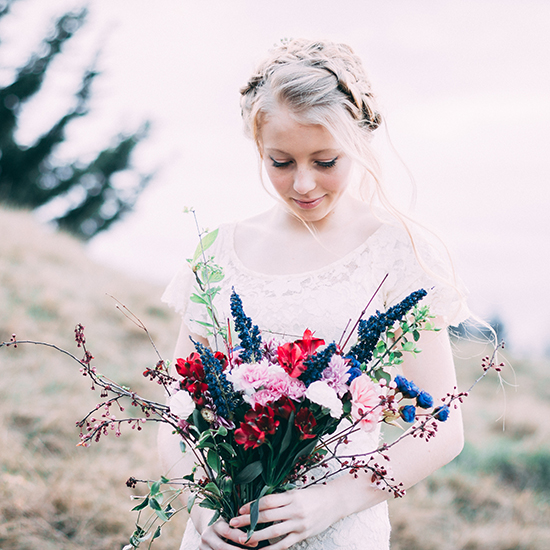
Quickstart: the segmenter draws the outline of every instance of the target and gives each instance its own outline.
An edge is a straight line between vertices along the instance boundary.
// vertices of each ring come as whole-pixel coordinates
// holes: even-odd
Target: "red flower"
[[[316,425],[316,421],[314,416],[308,408],[304,407],[297,414],[295,418],[295,425],[297,429],[300,433],[300,439],[308,439],[313,438],[316,436],[311,432]]]
[[[288,419],[291,413],[296,411],[295,406],[291,399],[290,400],[287,396],[283,396],[273,404],[274,411],[276,416],[279,416],[285,419]]]
[[[186,390],[190,393],[192,397],[195,402],[199,407],[205,405],[206,401],[204,395],[204,394],[208,389],[208,385],[205,383],[198,380],[192,381],[187,380],[183,385]]]
[[[234,431],[235,441],[239,444],[244,445],[245,450],[252,448],[256,448],[262,445],[265,440],[265,433],[259,429],[256,425],[241,422],[240,427]]]
[[[317,348],[325,344],[324,340],[316,338],[313,338],[313,334],[308,328],[304,332],[302,339],[295,342],[301,349],[303,353],[307,356],[311,355],[315,352]]]
[[[306,370],[306,367],[302,364],[305,357],[301,347],[295,343],[288,343],[278,347],[277,351],[278,355],[278,361],[281,366],[291,377],[296,378],[300,376],[300,374]]]
[[[272,435],[274,434],[279,424],[279,420],[274,420],[274,410],[268,406],[256,405],[254,409],[248,410],[245,414],[245,419],[248,424],[256,426],[259,430]]]
[[[185,379],[198,380],[204,380],[205,374],[200,355],[194,351],[187,359],[178,358],[176,362],[176,372]]]

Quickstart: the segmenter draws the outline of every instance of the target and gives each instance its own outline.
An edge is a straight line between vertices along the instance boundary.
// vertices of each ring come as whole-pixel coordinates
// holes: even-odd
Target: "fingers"
[[[199,547],[200,550],[235,550],[235,546],[230,544],[229,540],[238,544],[243,544],[247,537],[245,532],[231,527],[224,520],[220,520],[215,523],[204,530],[201,536],[201,541]],[[252,545],[247,544],[247,546],[255,547],[257,543],[252,543]]]

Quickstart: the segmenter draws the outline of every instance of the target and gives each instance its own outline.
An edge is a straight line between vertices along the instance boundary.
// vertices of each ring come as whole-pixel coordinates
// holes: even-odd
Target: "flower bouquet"
[[[409,380],[393,372],[407,353],[416,354],[421,351],[417,346],[421,331],[435,330],[428,307],[420,304],[427,290],[418,290],[393,307],[363,319],[370,302],[348,334],[344,331],[339,342],[327,343],[306,327],[301,338],[289,342],[266,337],[245,313],[239,295],[233,290],[230,304],[232,321],[220,322],[214,303],[224,273],[205,252],[217,237],[214,231],[201,239],[194,257],[189,261],[196,278],[196,289],[190,300],[205,305],[210,321],[202,323],[219,344],[216,351],[194,341],[195,351],[186,358],[177,358],[174,373],[157,351],[158,361],[154,367],[144,369],[144,376],[164,386],[168,397],[166,404],[149,400],[98,373],[87,348],[82,324],[75,328],[76,343],[85,352],[82,359],[51,344],[13,339],[0,347],[28,343],[47,345],[67,354],[80,364],[82,373],[91,378],[92,388],[100,387],[102,401],[79,422],[80,444],[85,447],[112,431],[119,437],[123,424],[139,429],[146,421],[167,423],[179,439],[182,452],[194,454],[194,468],[180,480],[164,477],[154,482],[147,482],[149,491],[133,509],[139,513],[136,528],[125,550],[137,547],[160,536],[161,526],[178,512],[177,497],[184,491],[188,492],[187,511],[196,505],[213,510],[211,524],[221,517],[229,521],[245,503],[251,503],[251,522],[248,532],[249,536],[258,528],[259,500],[264,495],[323,483],[344,472],[357,476],[360,471],[370,474],[372,483],[398,497],[404,494],[403,487],[392,478],[386,450],[404,437],[418,437],[428,440],[436,434],[438,423],[446,420],[454,403],[463,399],[468,393],[449,394],[436,405],[432,397]],[[375,431],[380,422],[399,426],[402,421],[411,427],[394,441],[360,453],[348,451],[347,446],[358,433]],[[141,415],[119,418],[110,409],[117,404],[122,412],[125,400],[141,411]],[[120,303],[120,310],[149,335],[145,325]],[[484,371],[474,385],[492,368],[499,369],[492,356],[484,361]],[[152,513],[144,523],[140,518],[147,509]],[[126,484],[134,488],[139,481],[131,477]],[[355,333],[354,345],[347,344]]]

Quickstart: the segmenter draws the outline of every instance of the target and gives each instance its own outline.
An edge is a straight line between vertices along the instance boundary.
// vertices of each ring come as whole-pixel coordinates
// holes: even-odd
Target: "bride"
[[[348,320],[357,317],[386,273],[388,277],[376,297],[373,309],[387,309],[421,286],[430,290],[426,299],[440,329],[463,320],[468,313],[450,276],[446,278],[443,263],[419,238],[413,238],[407,219],[387,201],[370,140],[383,121],[360,61],[348,46],[324,41],[290,40],[275,48],[242,90],[242,112],[246,130],[253,139],[277,198],[273,207],[261,215],[221,227],[212,251],[225,274],[216,304],[221,318],[229,317],[229,296],[233,285],[238,290],[247,313],[262,328],[290,335],[299,334],[308,326],[324,341],[337,341]],[[259,522],[273,525],[255,532],[246,546],[253,547],[268,540],[270,550],[299,549],[388,550],[390,530],[386,500],[390,495],[372,485],[368,475],[342,475],[324,485],[267,496],[260,500]],[[430,442],[407,437],[388,452],[394,478],[408,488],[454,458],[464,445],[460,409],[456,409]],[[436,400],[453,391],[456,382],[453,361],[447,331],[422,333],[420,356],[408,358],[402,367],[404,375],[432,394]],[[245,543],[250,511],[248,504],[228,523],[221,519],[208,526],[213,511],[195,506],[188,522],[181,550],[229,550]],[[192,272],[179,272],[167,289],[163,298],[183,315],[175,357],[187,357],[194,349],[189,336],[213,347],[199,321],[206,321],[201,307],[189,300],[192,284]],[[180,453],[177,438],[163,428],[158,439],[164,467],[173,475],[185,475],[192,467],[192,457]],[[378,431],[349,443],[364,452],[379,446]]]

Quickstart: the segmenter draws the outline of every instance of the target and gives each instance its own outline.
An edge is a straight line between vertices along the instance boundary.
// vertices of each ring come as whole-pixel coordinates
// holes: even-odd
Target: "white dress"
[[[342,332],[350,320],[354,323],[387,273],[388,277],[366,313],[366,318],[377,310],[385,310],[421,287],[429,291],[423,303],[429,303],[433,314],[442,316],[448,324],[456,324],[467,317],[467,310],[461,304],[454,289],[434,282],[419,265],[407,235],[402,229],[389,225],[383,225],[360,246],[342,258],[320,269],[295,275],[268,275],[252,271],[242,264],[234,251],[234,224],[221,226],[215,243],[207,252],[207,256],[214,255],[216,263],[223,267],[225,277],[215,303],[221,319],[230,317],[229,300],[233,286],[242,299],[244,311],[262,331],[265,340],[267,329],[290,340],[301,337],[306,327],[328,343],[339,340]],[[383,503],[342,519],[320,534],[292,546],[292,550],[388,550],[390,531],[387,504]],[[197,321],[208,321],[205,307],[189,301],[194,282],[190,268],[185,265],[167,287],[162,299],[181,313],[189,329],[196,334],[207,337],[205,329]],[[379,431],[369,433],[362,433],[348,445],[346,451],[366,452],[378,447]],[[197,550],[199,543],[199,535],[189,520],[180,550]],[[426,248],[421,255],[433,272],[440,272],[443,264]],[[210,338],[210,344],[215,348],[215,342]]]

